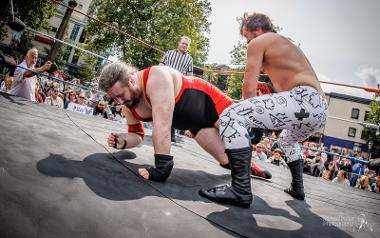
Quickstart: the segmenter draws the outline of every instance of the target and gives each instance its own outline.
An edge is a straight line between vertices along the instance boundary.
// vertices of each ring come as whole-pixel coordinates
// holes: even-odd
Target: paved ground
[[[137,148],[120,152],[108,147],[105,142],[109,131],[126,131],[125,127],[113,122],[99,118],[87,116],[32,103],[26,100],[0,93],[0,238],[37,237],[178,237],[358,237],[380,237],[380,195],[337,186],[310,176],[305,176],[306,201],[296,201],[282,191],[290,182],[290,174],[288,170],[267,164],[258,163],[273,173],[271,181],[253,179],[254,202],[251,210],[215,204],[199,196],[197,192],[201,187],[207,187],[229,181],[229,171],[222,168],[192,140],[188,138],[180,138],[180,142],[173,146],[172,153],[175,158],[175,167],[167,183],[147,182],[136,175],[136,168],[153,164],[153,152],[150,135],[146,136],[144,144]]]

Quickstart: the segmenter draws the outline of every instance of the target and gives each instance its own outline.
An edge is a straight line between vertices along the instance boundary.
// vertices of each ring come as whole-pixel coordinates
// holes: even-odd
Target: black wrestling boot
[[[252,201],[251,183],[250,172],[250,163],[252,152],[251,147],[245,147],[247,148],[233,149],[227,149],[226,152],[230,162],[231,171],[232,183],[231,185],[221,185],[208,189],[203,189],[199,190],[199,194],[204,197],[212,201],[247,208],[249,208]]]
[[[289,194],[293,197],[299,200],[304,200],[305,194],[304,195],[303,184],[303,160],[298,159],[298,160],[291,162],[287,163],[289,168],[291,172],[292,178],[291,186],[283,191]]]

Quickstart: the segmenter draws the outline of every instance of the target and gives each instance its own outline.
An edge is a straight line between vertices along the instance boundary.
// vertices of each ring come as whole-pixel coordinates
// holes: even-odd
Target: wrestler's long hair
[[[99,87],[99,89],[105,92],[107,92],[109,88],[110,88],[118,81],[120,81],[123,85],[127,85],[129,80],[130,75],[134,74],[139,70],[133,66],[127,64],[123,62],[115,62],[107,65],[103,68],[100,75],[98,79]]]
[[[269,17],[267,15],[259,13],[254,13],[250,15],[247,14],[249,13],[244,13],[243,17],[237,19],[241,22],[240,29],[240,34],[243,35],[243,31],[244,27],[249,31],[251,32],[256,30],[260,28],[265,32],[277,32]]]

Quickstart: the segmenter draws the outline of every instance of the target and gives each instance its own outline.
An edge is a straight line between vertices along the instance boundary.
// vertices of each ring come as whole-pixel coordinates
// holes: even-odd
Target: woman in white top
[[[342,184],[349,186],[350,186],[350,182],[347,178],[347,174],[344,170],[340,170],[337,175],[332,181],[332,182]]]

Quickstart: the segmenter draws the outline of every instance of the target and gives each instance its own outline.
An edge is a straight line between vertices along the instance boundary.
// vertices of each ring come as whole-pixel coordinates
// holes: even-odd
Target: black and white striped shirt
[[[192,75],[193,71],[193,60],[191,56],[187,53],[184,53],[178,50],[171,50],[166,52],[161,62],[161,64],[163,64],[171,67],[179,71],[183,74],[186,75]]]

